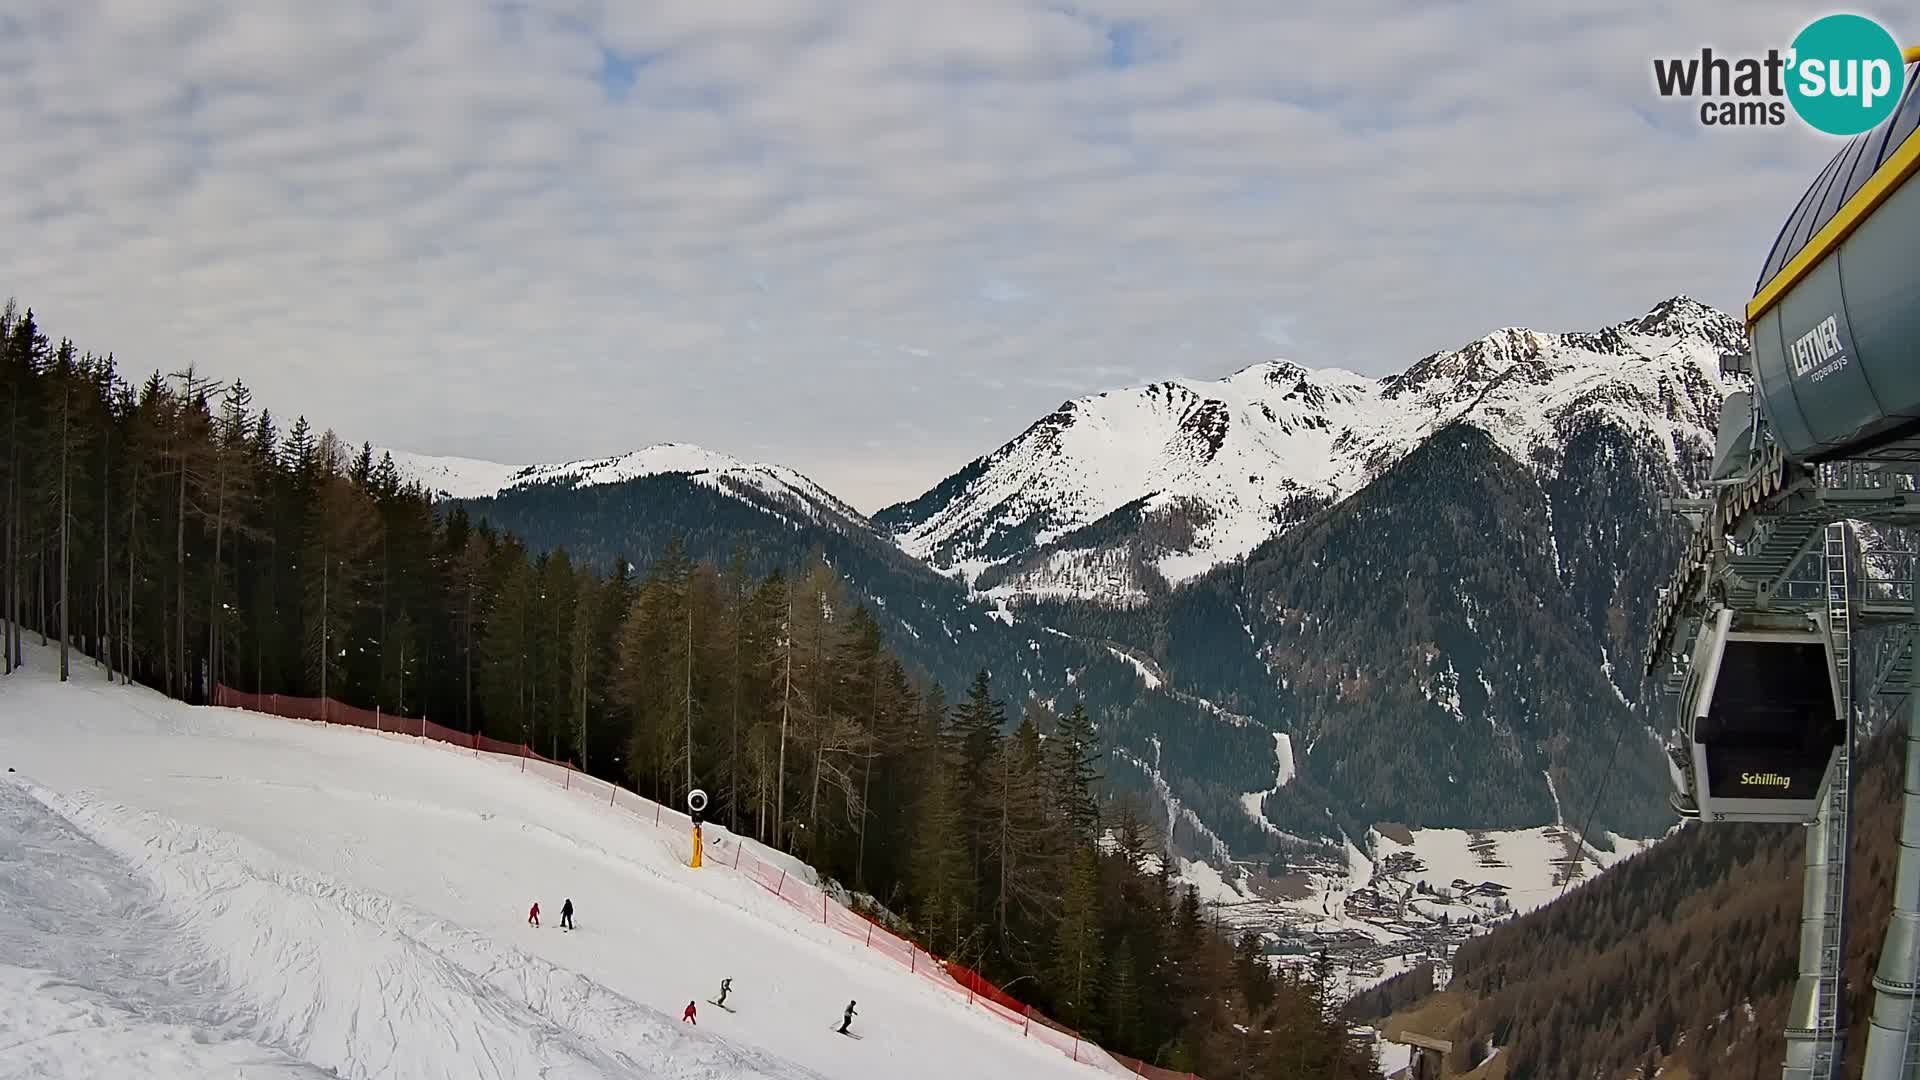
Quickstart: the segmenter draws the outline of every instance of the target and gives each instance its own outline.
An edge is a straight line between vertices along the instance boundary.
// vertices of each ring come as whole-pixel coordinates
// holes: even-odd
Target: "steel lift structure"
[[[1722,370],[1748,384],[1723,404],[1710,498],[1674,504],[1694,525],[1678,569],[1656,600],[1648,670],[1674,699],[1676,724],[1668,752],[1676,813],[1705,822],[1803,823],[1807,836],[1798,972],[1782,1069],[1786,1080],[1822,1080],[1843,1074],[1845,919],[1853,754],[1873,696],[1899,698],[1908,714],[1902,827],[1893,906],[1874,982],[1875,998],[1862,1072],[1864,1080],[1920,1080],[1920,693],[1915,693],[1914,646],[1920,639],[1920,601],[1910,537],[1920,534],[1920,183],[1910,183],[1920,159],[1920,49],[1911,49],[1904,98],[1887,122],[1848,141],[1799,201],[1776,240],[1746,311],[1750,352],[1722,358]],[[1868,634],[1878,642],[1862,664],[1858,642]]]

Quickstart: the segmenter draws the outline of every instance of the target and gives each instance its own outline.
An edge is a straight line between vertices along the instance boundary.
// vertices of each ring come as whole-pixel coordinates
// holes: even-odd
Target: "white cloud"
[[[1516,0],[1469,6],[1370,0],[1331,3],[978,0],[960,6],[817,0],[532,0],[507,4],[164,0],[18,0],[0,20],[0,288],[35,306],[48,326],[139,371],[195,363],[355,439],[512,461],[576,458],[671,438],[787,461],[865,507],[913,494],[1058,403],[1125,378],[1223,374],[1283,347],[1297,360],[1382,372],[1501,324],[1596,327],[1681,290],[1731,308],[1743,300],[1772,233],[1833,146],[1798,129],[1711,133],[1651,89],[1651,57],[1785,44],[1807,13],[1781,0],[1682,6],[1639,0],[1587,14]],[[906,423],[912,437],[878,456],[866,444]]]

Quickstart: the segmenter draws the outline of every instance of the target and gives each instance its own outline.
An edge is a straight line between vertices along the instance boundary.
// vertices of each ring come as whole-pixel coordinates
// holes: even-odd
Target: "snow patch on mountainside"
[[[801,507],[818,522],[836,516],[859,527],[870,528],[864,516],[799,472],[781,465],[748,463],[725,454],[689,444],[664,443],[610,457],[553,464],[516,466],[456,457],[436,457],[389,450],[401,477],[418,482],[441,499],[481,499],[542,484],[578,488],[613,485],[650,477],[677,475],[735,497],[757,495],[778,504]]]
[[[1171,789],[1156,764],[1150,764],[1118,748],[1111,750],[1113,756],[1138,768],[1145,774],[1156,796],[1166,811],[1165,832],[1170,841],[1184,830],[1186,837],[1191,844],[1205,849],[1203,854],[1210,858],[1225,862],[1230,860],[1230,851],[1227,844],[1188,807],[1172,794]],[[1158,741],[1156,737],[1156,758],[1158,754]]]
[[[1107,651],[1115,657],[1132,666],[1139,674],[1146,688],[1150,690],[1157,689],[1162,685],[1161,679],[1149,666],[1133,655],[1122,650],[1109,646]]]
[[[1247,793],[1241,796],[1241,804],[1248,817],[1268,833],[1281,837],[1287,836],[1266,818],[1263,807],[1263,801],[1267,795],[1277,793],[1297,775],[1290,735],[1286,733],[1273,733],[1277,770],[1275,784],[1268,790]]]
[[[1468,903],[1485,915],[1493,914],[1495,899],[1505,902],[1514,914],[1523,914],[1554,900],[1562,891],[1572,847],[1578,849],[1580,865],[1573,874],[1576,881],[1593,875],[1650,846],[1653,841],[1630,841],[1614,838],[1614,850],[1606,853],[1590,845],[1571,842],[1568,831],[1556,825],[1526,829],[1482,831],[1451,829],[1412,829],[1410,845],[1371,829],[1366,837],[1379,868],[1375,888],[1381,888],[1390,880],[1400,889],[1422,882],[1444,903]]]
[[[1550,470],[1567,438],[1593,424],[1615,425],[1672,460],[1691,448],[1708,452],[1723,393],[1718,360],[1744,337],[1735,319],[1684,297],[1675,297],[1639,317],[1593,333],[1554,334],[1507,327],[1452,351],[1431,354],[1398,375],[1376,380],[1337,369],[1313,370],[1284,360],[1258,364],[1216,381],[1180,379],[1068,401],[1015,439],[912,502],[884,509],[875,518],[906,552],[948,571],[963,567],[970,582],[991,568],[1003,573],[986,587],[997,594],[1133,601],[1141,586],[1115,572],[1131,550],[1174,585],[1244,556],[1316,509],[1353,494],[1441,429],[1459,421],[1479,427],[1518,462]]]
[[[529,471],[527,467],[461,457],[424,455],[388,449],[401,479],[418,483],[438,499],[472,499],[489,497],[514,484],[517,478]]]

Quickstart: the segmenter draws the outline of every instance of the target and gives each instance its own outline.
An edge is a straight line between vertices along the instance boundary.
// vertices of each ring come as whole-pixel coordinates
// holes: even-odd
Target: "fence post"
[[[420,719],[420,738],[425,739],[426,737],[425,727],[428,719],[423,715]]]
[[[828,897],[823,887],[822,892],[822,915],[823,925],[830,925],[830,921],[828,913]]]
[[[1073,1061],[1077,1063],[1078,1061],[1078,1057],[1077,1053],[1080,1040],[1078,1033],[1076,1031],[1073,1052]]]
[[[572,772],[571,767],[566,770],[564,789],[569,791]]]
[[[910,972],[917,973],[917,962],[918,948],[910,944]]]
[[[1030,1011],[1023,1011],[1023,1037],[1030,1037],[1030,1028],[1031,1022]]]
[[[383,720],[380,706],[376,704],[376,732],[383,732]]]
[[[743,846],[744,846],[739,837],[735,837],[736,847],[736,854],[733,864],[733,868],[737,870]]]
[[[525,745],[523,743],[521,747],[522,752],[521,757],[522,763],[520,771],[523,773],[525,772],[525,765],[529,748]]]
[[[874,924],[869,919],[869,927],[866,939],[866,947],[871,948],[872,933]]]
[[[610,809],[616,805],[617,795],[619,789],[618,785],[610,785],[610,794],[609,803]]]
[[[654,824],[657,828],[660,822],[662,810],[661,804],[656,804],[656,819]]]
[[[781,878],[779,883],[775,890],[776,895],[780,895],[783,891],[784,887],[784,883],[787,875],[785,870],[783,869]]]

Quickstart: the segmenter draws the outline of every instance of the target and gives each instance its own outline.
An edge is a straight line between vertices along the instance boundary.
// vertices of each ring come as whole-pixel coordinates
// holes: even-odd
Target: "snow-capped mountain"
[[[875,518],[908,552],[944,571],[962,570],[980,590],[1000,596],[1065,596],[1131,602],[1244,556],[1313,512],[1354,494],[1439,430],[1458,420],[1480,428],[1521,463],[1548,468],[1568,436],[1597,418],[1665,446],[1674,459],[1708,448],[1723,390],[1718,359],[1743,344],[1737,321],[1682,295],[1663,302],[1644,315],[1592,333],[1555,334],[1506,327],[1456,349],[1426,356],[1398,375],[1378,379],[1280,361],[1257,364],[1218,381],[1180,379],[1068,401],[1005,446],[975,461],[918,499],[882,510]]]
[[[796,470],[780,465],[749,463],[722,453],[687,444],[662,443],[610,457],[553,464],[516,466],[460,457],[439,457],[389,450],[402,477],[416,481],[440,498],[464,500],[494,498],[511,492],[545,488],[579,489],[617,485],[654,477],[677,477],[764,507],[802,514],[816,523],[866,530],[872,528],[863,515]]]
[[[1640,316],[1588,334],[1502,329],[1380,379],[1271,361],[1217,381],[1177,380],[1074,400],[916,500],[866,519],[799,473],[686,446],[659,446],[598,460],[529,467],[395,454],[399,469],[540,551],[561,548],[587,564],[647,567],[672,550],[723,563],[742,553],[755,575],[823,559],[845,578],[913,668],[950,689],[989,669],[998,694],[1088,706],[1114,753],[1114,772],[1169,812],[1168,827],[1184,854],[1233,859],[1332,858],[1381,820],[1413,828],[1532,829],[1563,825],[1562,809],[1620,835],[1657,835],[1664,773],[1652,738],[1625,741],[1609,785],[1597,782],[1620,725],[1650,723],[1643,693],[1614,674],[1635,669],[1650,599],[1669,571],[1682,536],[1663,499],[1700,490],[1724,391],[1718,361],[1743,343],[1736,320],[1679,296]],[[1096,597],[1124,608],[1014,601]]]

